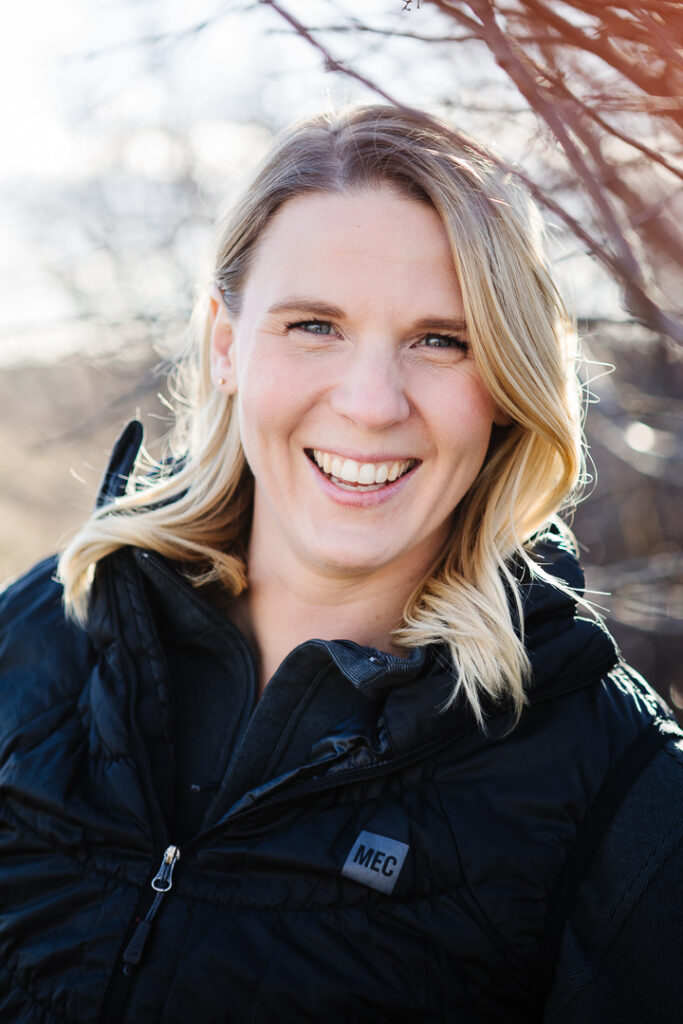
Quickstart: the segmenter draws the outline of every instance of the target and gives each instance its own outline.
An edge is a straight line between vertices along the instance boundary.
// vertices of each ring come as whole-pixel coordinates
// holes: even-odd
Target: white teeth
[[[355,484],[368,487],[381,485],[387,482],[393,482],[415,464],[413,460],[403,460],[390,463],[360,463],[351,459],[343,459],[328,452],[314,449],[313,453],[316,463],[325,473],[347,484]]]
[[[358,478],[359,467],[358,463],[350,459],[346,459],[343,464],[339,475],[342,480],[351,483],[358,483]]]

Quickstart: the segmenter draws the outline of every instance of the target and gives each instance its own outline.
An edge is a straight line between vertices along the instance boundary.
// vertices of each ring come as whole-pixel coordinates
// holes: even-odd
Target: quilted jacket
[[[451,683],[450,668],[437,651],[412,678],[389,685],[383,656],[347,642],[309,641],[298,655],[363,700],[297,763],[275,771],[247,790],[217,800],[199,832],[177,844],[168,812],[174,738],[184,723],[175,717],[159,618],[166,606],[192,624],[202,672],[220,674],[233,651],[230,628],[223,631],[215,608],[157,554],[124,548],[99,565],[87,631],[66,620],[50,559],[7,588],[0,600],[0,1021],[15,1024],[222,1024],[226,1022],[506,1022],[674,1021],[680,1004],[680,924],[666,916],[681,875],[681,737],[660,700],[639,677],[620,662],[610,637],[596,623],[578,617],[573,600],[540,581],[523,583],[526,638],[535,674],[521,722],[511,731],[508,710],[492,708],[482,731],[462,703],[441,711]],[[572,554],[550,544],[537,553],[556,575],[577,586],[581,578]]]

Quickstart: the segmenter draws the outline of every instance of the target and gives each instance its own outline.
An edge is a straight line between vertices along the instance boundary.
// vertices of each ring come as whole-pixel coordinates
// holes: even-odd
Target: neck
[[[248,570],[249,587],[241,599],[237,617],[240,625],[248,632],[258,654],[260,693],[287,654],[298,645],[313,638],[328,640],[345,639],[393,653],[402,653],[392,644],[391,633],[400,623],[405,602],[424,575],[423,570],[413,576],[394,579],[391,572],[377,572],[372,575],[346,578],[287,567],[263,560],[250,550]]]

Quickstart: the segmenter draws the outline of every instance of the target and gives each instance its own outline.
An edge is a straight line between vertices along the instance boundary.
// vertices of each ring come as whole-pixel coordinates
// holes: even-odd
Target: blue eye
[[[431,333],[424,336],[423,341],[426,348],[437,349],[454,349],[466,353],[469,349],[469,344],[460,337],[443,334]]]
[[[290,323],[286,325],[288,330],[301,330],[307,333],[322,335],[327,335],[332,333],[332,323],[325,321],[309,320]]]

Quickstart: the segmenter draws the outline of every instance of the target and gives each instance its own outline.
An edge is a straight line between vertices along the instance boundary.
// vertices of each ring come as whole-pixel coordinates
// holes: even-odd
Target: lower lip
[[[318,483],[326,494],[332,498],[336,503],[347,507],[363,509],[374,508],[387,502],[400,493],[418,468],[420,463],[414,466],[395,481],[386,484],[378,490],[366,491],[349,490],[339,487],[328,477],[306,456],[306,460]]]

